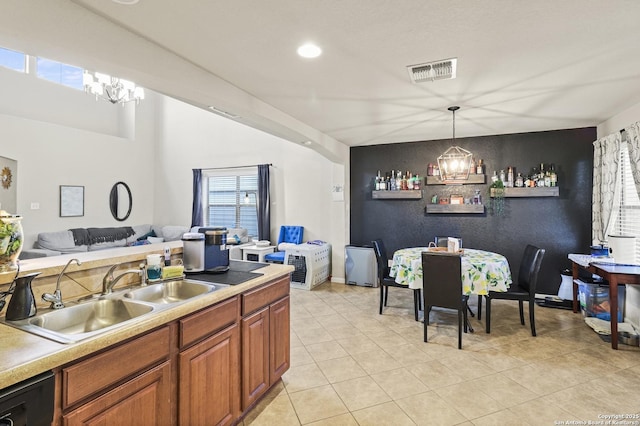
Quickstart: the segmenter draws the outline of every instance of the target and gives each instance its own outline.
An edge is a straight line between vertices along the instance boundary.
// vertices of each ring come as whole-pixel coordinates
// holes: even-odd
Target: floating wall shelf
[[[388,191],[390,190],[377,191],[373,190],[372,193],[372,199],[422,199],[422,190],[410,190]]]
[[[535,187],[533,188],[504,188],[504,198],[513,198],[536,197],[559,197],[559,187]],[[495,190],[493,187],[491,190],[491,197],[495,197]]]
[[[426,212],[430,214],[480,214],[484,213],[484,205],[480,204],[427,204],[426,208]]]
[[[439,176],[426,176],[426,185],[452,185],[475,184],[484,184],[486,181],[486,174],[469,174],[469,178],[465,180],[441,180]]]

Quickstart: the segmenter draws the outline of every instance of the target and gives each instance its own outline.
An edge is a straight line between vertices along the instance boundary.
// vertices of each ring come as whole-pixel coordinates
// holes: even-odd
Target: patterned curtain
[[[594,147],[593,191],[592,204],[592,237],[594,242],[606,240],[607,230],[611,220],[615,196],[615,186],[617,178],[620,154],[621,136],[620,132],[617,132],[597,140],[593,143]]]
[[[627,143],[630,160],[630,166],[638,195],[640,196],[640,122],[636,122],[629,127],[624,129],[627,135]]]

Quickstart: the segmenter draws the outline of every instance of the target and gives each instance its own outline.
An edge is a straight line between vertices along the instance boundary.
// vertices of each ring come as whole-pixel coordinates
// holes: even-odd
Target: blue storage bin
[[[603,320],[610,321],[611,317],[609,302],[609,286],[605,284],[592,284],[579,282],[579,300],[582,313],[584,317],[595,317]],[[622,322],[624,317],[623,313],[624,309],[626,289],[625,285],[618,285],[618,322]]]

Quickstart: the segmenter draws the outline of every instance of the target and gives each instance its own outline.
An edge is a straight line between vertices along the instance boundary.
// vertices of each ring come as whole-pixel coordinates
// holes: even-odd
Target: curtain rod
[[[256,167],[260,165],[261,164],[254,164],[254,165],[234,166],[225,167],[207,168],[202,168],[201,170],[205,171],[212,170],[233,169],[239,168]],[[273,164],[271,163],[266,164],[271,167],[273,167]]]

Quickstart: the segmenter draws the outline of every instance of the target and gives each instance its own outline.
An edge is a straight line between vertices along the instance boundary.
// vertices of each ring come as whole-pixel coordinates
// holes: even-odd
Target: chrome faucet
[[[127,270],[121,273],[121,274],[114,278],[113,271],[120,265],[116,264],[111,267],[106,274],[103,279],[103,286],[102,295],[106,295],[112,293],[112,289],[121,278],[126,275],[131,274],[136,274],[140,275],[141,279],[141,284],[144,285],[146,284],[146,277],[145,268],[142,263],[140,269],[133,269]]]
[[[55,309],[60,309],[65,307],[62,301],[62,297],[60,287],[60,282],[66,270],[73,261],[80,267],[81,263],[78,259],[74,258],[69,260],[62,270],[58,276],[57,280],[56,289],[53,294],[49,293],[44,293],[42,296],[42,300],[49,302],[51,302],[50,308]]]

